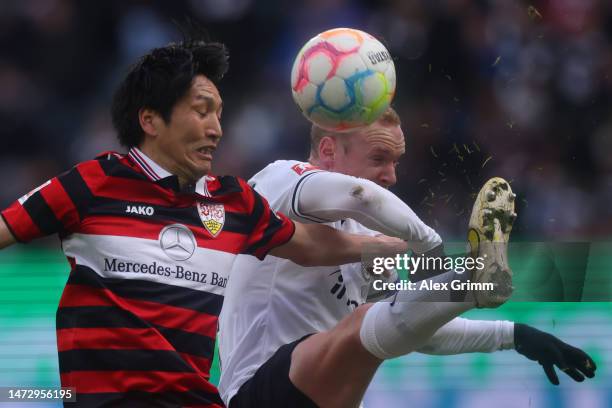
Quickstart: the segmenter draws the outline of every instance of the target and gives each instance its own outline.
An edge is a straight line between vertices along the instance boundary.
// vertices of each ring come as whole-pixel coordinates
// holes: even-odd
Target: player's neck
[[[316,166],[324,170],[330,170],[328,167],[317,158],[310,155],[309,160],[308,158],[308,163],[314,166]]]
[[[180,188],[182,189],[190,185],[194,185],[197,180],[198,179],[186,174],[180,168],[173,160],[161,151],[151,144],[143,143],[139,148],[141,152],[145,154],[147,157],[169,173],[177,176]]]

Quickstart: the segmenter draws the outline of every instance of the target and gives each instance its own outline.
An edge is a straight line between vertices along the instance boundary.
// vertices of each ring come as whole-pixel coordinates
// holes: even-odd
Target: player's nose
[[[396,184],[397,181],[395,167],[392,162],[391,164],[384,167],[380,174],[379,179],[380,184],[387,188],[388,188]]]
[[[221,138],[223,133],[221,125],[220,120],[216,115],[211,115],[211,120],[207,123],[205,131],[208,138],[214,140],[215,143],[218,143],[219,139]]]

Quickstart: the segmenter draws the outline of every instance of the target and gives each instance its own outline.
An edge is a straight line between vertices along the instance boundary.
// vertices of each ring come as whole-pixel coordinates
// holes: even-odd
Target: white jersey
[[[296,340],[308,334],[329,330],[356,307],[365,302],[369,286],[367,277],[362,274],[360,263],[331,267],[302,267],[288,260],[268,255],[262,262],[251,256],[243,255],[237,257],[231,272],[219,321],[219,347],[221,367],[219,390],[226,405],[245,382],[283,345]],[[292,219],[304,223],[321,221],[301,213],[297,205],[301,188],[306,180],[322,170],[304,162],[280,160],[270,164],[249,180],[249,184],[268,201],[273,210],[282,212]],[[326,224],[345,232],[374,235],[379,234],[351,219]]]

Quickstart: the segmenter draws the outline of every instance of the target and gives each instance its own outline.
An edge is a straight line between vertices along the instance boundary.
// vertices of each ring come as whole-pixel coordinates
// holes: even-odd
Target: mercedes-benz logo
[[[194,254],[196,247],[196,240],[191,230],[185,226],[180,224],[174,224],[164,227],[160,233],[159,239],[161,248],[168,257],[176,261],[184,261],[190,258]]]

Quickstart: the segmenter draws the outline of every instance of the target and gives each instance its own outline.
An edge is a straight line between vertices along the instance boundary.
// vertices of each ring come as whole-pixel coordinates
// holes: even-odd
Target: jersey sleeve
[[[301,192],[305,182],[316,173],[325,171],[317,167],[306,162],[279,160],[269,165],[249,180],[249,183],[256,191],[267,199],[274,210],[282,212],[292,219],[304,223],[326,223],[327,221],[301,212],[299,206],[299,200]]]
[[[79,165],[62,174],[49,180],[17,200],[7,208],[1,212],[2,217],[17,241],[24,243],[40,237],[54,234],[67,235],[78,226],[82,218],[81,210],[88,194],[87,188],[79,171]]]
[[[281,246],[289,241],[293,235],[295,230],[295,224],[287,217],[282,213],[273,211],[266,199],[246,184],[247,192],[253,203],[253,209],[250,215],[254,221],[254,227],[248,238],[246,248],[243,252],[255,256],[259,259],[263,259],[269,251],[276,247]]]

